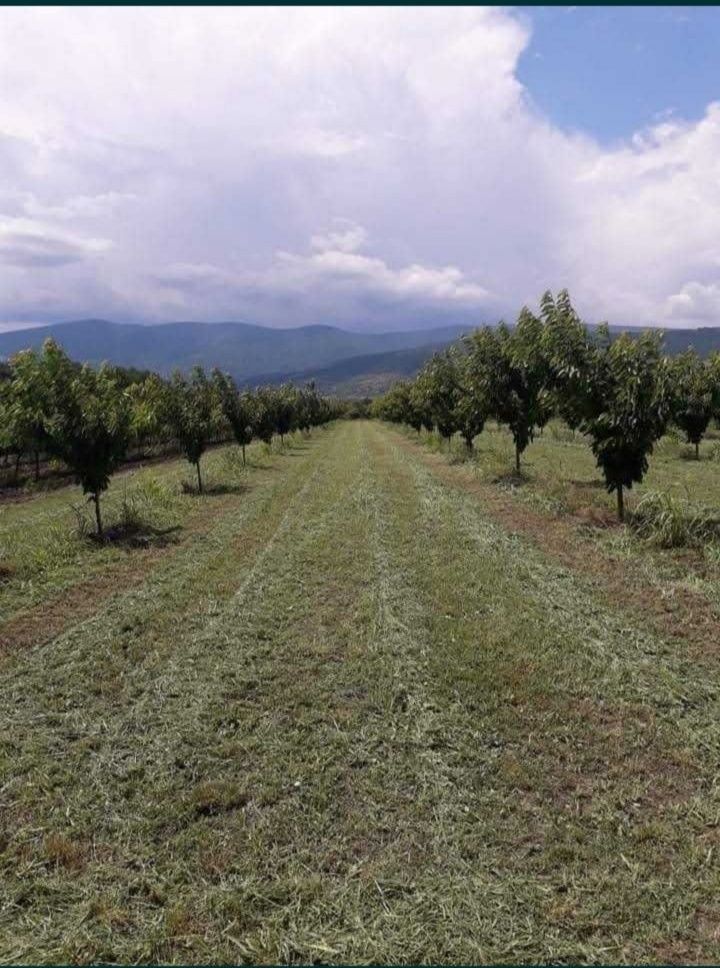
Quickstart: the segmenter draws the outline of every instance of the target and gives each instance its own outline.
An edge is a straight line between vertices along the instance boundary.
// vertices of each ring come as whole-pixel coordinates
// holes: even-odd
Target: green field
[[[382,423],[339,422],[281,450],[252,446],[245,470],[232,447],[214,450],[207,460],[208,495],[182,493],[188,466],[176,460],[116,477],[108,495],[108,520],[123,519],[126,538],[101,546],[77,533],[76,488],[0,507],[0,542],[5,570],[0,577],[0,957],[5,962],[712,962],[720,959],[720,689],[718,685],[720,569],[712,548],[658,550],[614,524],[585,443],[553,425],[526,451],[524,478],[513,477],[510,439],[494,429],[479,437],[473,462]],[[675,491],[695,503],[720,507],[720,467],[710,440],[699,463],[685,459],[683,445],[665,440],[644,487]]]

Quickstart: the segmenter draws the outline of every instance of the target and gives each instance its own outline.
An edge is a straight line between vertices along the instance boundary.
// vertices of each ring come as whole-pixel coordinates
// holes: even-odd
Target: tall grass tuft
[[[689,502],[667,493],[652,491],[645,494],[636,507],[631,520],[632,527],[641,538],[662,548],[699,547],[720,538],[720,519],[708,509],[693,505]]]

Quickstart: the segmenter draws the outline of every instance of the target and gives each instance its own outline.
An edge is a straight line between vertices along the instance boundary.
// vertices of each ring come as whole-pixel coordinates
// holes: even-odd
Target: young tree
[[[548,290],[541,299],[541,317],[544,325],[543,348],[549,369],[551,393],[555,409],[574,433],[580,426],[583,415],[582,404],[587,390],[590,362],[590,345],[586,328],[572,306],[567,290],[562,290],[555,299]]]
[[[602,470],[608,492],[616,492],[619,519],[624,520],[624,491],[643,479],[654,444],[662,436],[672,412],[671,365],[661,352],[662,334],[646,332],[636,339],[625,334],[612,341],[607,325],[600,326],[592,337],[571,306],[567,292],[563,291],[555,301],[548,292],[543,298],[542,310],[545,327],[544,340],[561,415],[573,429],[577,427],[589,436],[598,467]]]
[[[488,412],[510,428],[515,447],[515,471],[520,472],[520,457],[534,437],[535,428],[547,421],[549,402],[550,371],[543,345],[543,323],[527,309],[523,309],[513,330],[502,324],[495,329],[485,328],[476,332],[469,337],[467,344],[471,359],[470,365],[476,386],[487,402]]]
[[[85,494],[89,494],[94,504],[98,537],[104,536],[99,495],[107,489],[111,476],[125,457],[131,438],[131,409],[127,394],[119,388],[110,371],[103,367],[98,372],[86,366],[78,368],[52,340],[46,340],[40,362],[44,372],[48,391],[48,407],[45,419],[48,450],[67,464],[74,473]]]
[[[498,403],[498,416],[501,422],[507,423],[512,433],[516,451],[516,471],[520,471],[520,456],[534,437],[536,429],[545,426],[552,412],[550,370],[543,344],[544,327],[540,319],[525,308],[520,312],[516,325],[507,338],[500,338],[505,359],[510,394]]]
[[[163,421],[166,409],[168,388],[166,383],[156,374],[150,374],[143,379],[129,383],[126,390],[131,406],[131,421],[134,445],[142,449],[149,442],[155,441],[163,433]]]
[[[24,433],[17,423],[18,412],[15,403],[12,382],[8,381],[0,385],[0,449],[2,450],[4,467],[9,464],[10,455],[14,455],[15,460],[14,473],[14,483],[18,484],[20,462],[27,446]]]
[[[399,381],[393,384],[384,396],[376,399],[371,406],[371,415],[394,423],[407,424],[419,433],[422,427],[422,418],[413,398],[414,385],[406,381]]]
[[[449,352],[435,354],[426,364],[416,380],[416,397],[420,400],[422,409],[427,411],[433,426],[436,427],[442,438],[449,441],[459,428],[458,417],[456,409],[459,390],[457,369],[454,359]]]
[[[434,428],[433,416],[431,412],[423,384],[417,376],[410,385],[409,394],[409,401],[408,418],[405,422],[409,423],[419,433],[422,428],[431,433]]]
[[[661,353],[662,335],[656,332],[645,332],[635,339],[624,333],[612,342],[605,326],[590,347],[588,381],[578,389],[578,405],[582,413],[582,429],[589,436],[598,467],[602,470],[608,492],[616,492],[618,517],[624,521],[624,490],[642,481],[648,467],[648,459],[656,442],[664,432],[671,414],[671,398],[668,361]]]
[[[699,460],[699,446],[718,404],[718,383],[713,371],[712,363],[705,363],[692,348],[674,358],[670,364],[673,404],[672,419],[684,433],[688,442],[694,445],[696,460]]]
[[[170,381],[166,398],[165,421],[171,434],[177,441],[186,459],[196,467],[198,486],[198,490],[201,494],[203,489],[200,460],[217,428],[219,420],[219,405],[213,384],[207,377],[201,366],[195,366],[192,371],[189,380],[177,371]]]
[[[276,426],[275,413],[275,402],[274,391],[268,387],[261,387],[256,390],[252,398],[252,426],[253,436],[261,440],[267,445],[271,445]]]
[[[295,424],[304,434],[309,434],[312,427],[316,426],[320,423],[322,407],[321,399],[316,389],[314,382],[310,382],[296,392],[295,405]]]
[[[2,379],[0,382],[0,452],[3,457],[3,466],[7,466],[9,454],[13,451],[13,437],[10,412],[11,390],[11,381]]]
[[[6,400],[6,418],[8,422],[9,436],[19,460],[22,453],[31,452],[34,457],[34,468],[35,480],[39,480],[39,463],[40,453],[47,448],[46,420],[48,405],[48,385],[45,379],[41,357],[33,350],[26,350],[15,355],[12,360],[12,378],[7,389]]]
[[[482,380],[476,378],[474,358],[471,353],[467,352],[455,356],[458,385],[458,392],[455,407],[455,416],[458,429],[465,442],[468,451],[472,450],[474,438],[483,431],[489,412],[489,405]]]
[[[356,406],[345,401],[334,400],[320,396],[315,390],[315,397],[313,421],[312,426],[322,426],[347,414],[348,408]],[[367,398],[365,403],[369,404],[369,398]],[[359,400],[358,405],[363,405]]]
[[[273,411],[275,424],[274,429],[281,439],[281,444],[284,444],[284,437],[293,429],[296,412],[296,389],[290,384],[285,384],[274,391]]]
[[[213,372],[213,380],[218,398],[221,411],[237,443],[241,447],[243,466],[246,462],[246,447],[252,440],[253,435],[252,424],[252,405],[251,400],[247,394],[240,394],[234,380],[228,375],[216,368]]]

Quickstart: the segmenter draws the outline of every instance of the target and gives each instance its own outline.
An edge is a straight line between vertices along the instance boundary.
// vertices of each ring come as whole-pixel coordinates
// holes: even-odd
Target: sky
[[[0,17],[0,329],[85,317],[137,322],[237,320],[275,326],[321,323],[362,330],[394,330],[513,319],[523,304],[535,307],[543,290],[567,287],[583,318],[623,325],[720,326],[720,9],[693,7],[83,8],[7,7]]]

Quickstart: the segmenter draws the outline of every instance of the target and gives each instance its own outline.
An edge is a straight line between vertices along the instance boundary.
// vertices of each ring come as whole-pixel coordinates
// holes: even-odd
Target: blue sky
[[[519,7],[533,28],[529,46],[520,58],[517,73],[535,104],[562,128],[586,130],[605,142],[626,138],[638,130],[668,116],[693,120],[701,118],[708,103],[720,98],[720,9],[711,7],[621,7]]]
[[[666,326],[720,325],[720,73],[714,61],[720,46],[720,8],[269,7],[143,8],[5,7],[0,16],[0,328],[89,316],[144,323],[182,319],[245,321],[274,326],[323,323],[368,330],[479,323],[515,316],[523,304],[535,305],[544,290],[566,287],[587,321]]]

